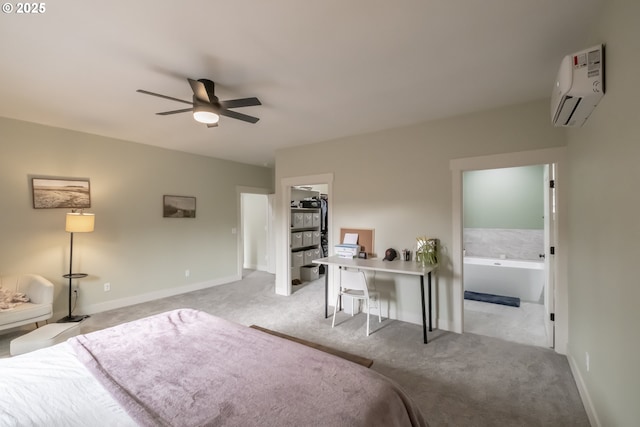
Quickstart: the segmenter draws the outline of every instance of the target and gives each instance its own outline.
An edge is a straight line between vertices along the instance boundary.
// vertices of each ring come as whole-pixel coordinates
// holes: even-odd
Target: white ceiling
[[[602,0],[329,0],[315,1],[293,0],[103,0],[57,0],[44,3],[46,10],[41,14],[3,13],[0,17],[0,116],[33,122],[256,165],[273,165],[275,149],[390,128],[548,97],[562,56],[587,47],[588,33],[597,16]],[[255,125],[222,116],[219,127],[210,129],[194,121],[190,113],[160,117],[153,113],[183,108],[184,104],[136,93],[138,88],[190,101],[192,93],[186,77],[212,79],[220,100],[256,96],[264,105],[236,110],[262,119]]]

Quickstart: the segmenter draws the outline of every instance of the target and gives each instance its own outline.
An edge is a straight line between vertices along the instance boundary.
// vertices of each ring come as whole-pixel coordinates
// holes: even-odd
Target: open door
[[[545,278],[544,295],[545,317],[545,325],[548,347],[554,348],[555,342],[554,314],[555,290],[555,259],[554,255],[556,238],[555,186],[556,182],[555,177],[555,165],[545,165],[544,176],[545,183],[544,188],[544,242]]]

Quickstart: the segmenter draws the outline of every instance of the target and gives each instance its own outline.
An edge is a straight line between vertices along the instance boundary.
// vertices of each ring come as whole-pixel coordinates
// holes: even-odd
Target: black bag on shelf
[[[304,208],[319,208],[320,206],[320,201],[318,200],[302,200],[301,203],[301,207]]]

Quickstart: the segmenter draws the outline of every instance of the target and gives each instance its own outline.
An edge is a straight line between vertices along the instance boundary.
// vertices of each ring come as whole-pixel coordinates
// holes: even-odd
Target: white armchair
[[[27,324],[46,320],[52,317],[53,313],[52,309],[53,303],[54,285],[48,280],[41,276],[33,274],[21,274],[23,275],[5,276],[0,277],[0,287],[6,290],[23,293],[29,297],[29,302],[22,303],[13,308],[0,310],[0,330],[3,330]]]

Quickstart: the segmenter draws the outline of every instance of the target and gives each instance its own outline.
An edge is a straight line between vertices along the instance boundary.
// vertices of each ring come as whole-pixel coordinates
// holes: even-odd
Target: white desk
[[[424,277],[427,276],[428,290],[429,321],[428,326],[429,331],[432,331],[432,309],[431,286],[431,274],[438,266],[432,266],[424,267],[420,264],[414,261],[402,261],[398,260],[390,261],[384,261],[381,259],[361,259],[357,258],[351,259],[341,258],[337,256],[332,256],[313,260],[314,264],[322,264],[330,266],[353,268],[364,270],[378,271],[418,276],[420,277],[422,312],[423,336],[425,345],[427,342],[427,329],[425,299],[424,284]],[[328,270],[325,274],[325,318],[328,318]]]

